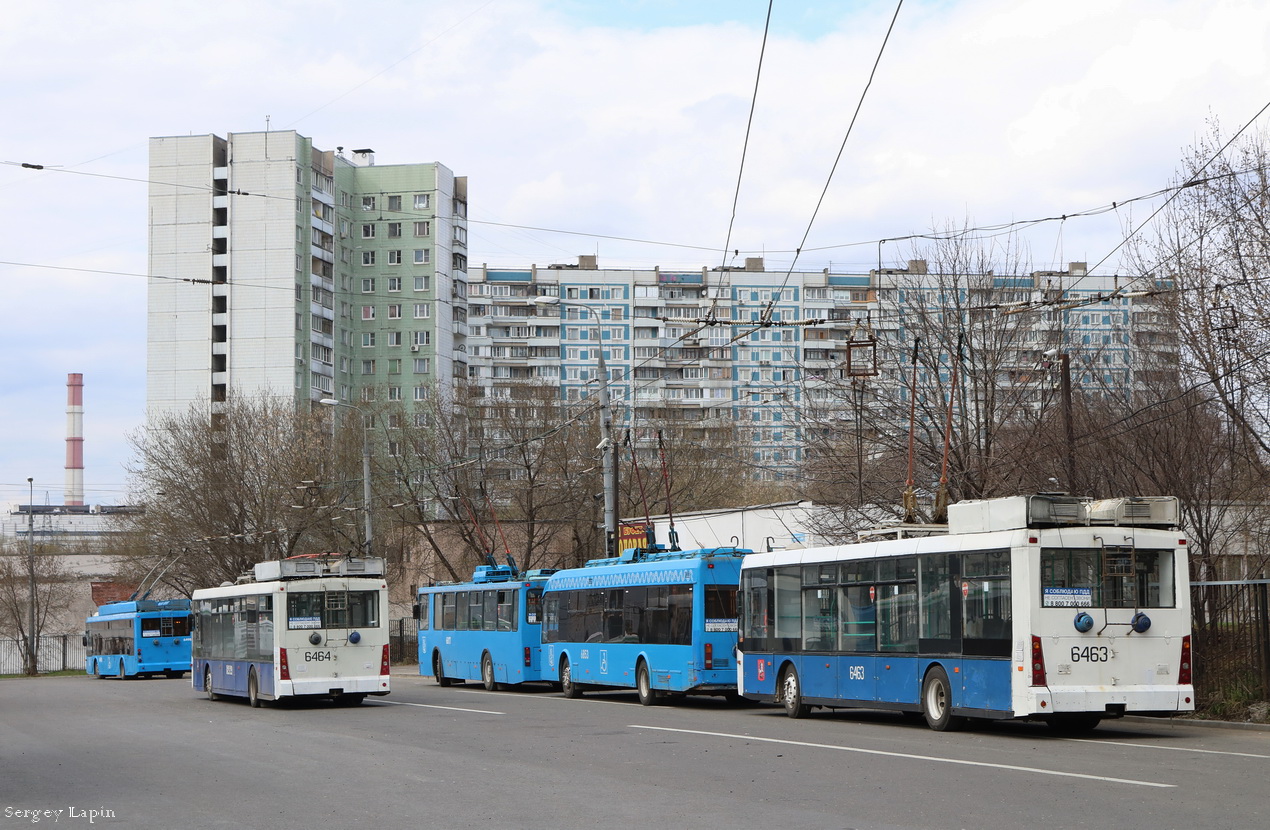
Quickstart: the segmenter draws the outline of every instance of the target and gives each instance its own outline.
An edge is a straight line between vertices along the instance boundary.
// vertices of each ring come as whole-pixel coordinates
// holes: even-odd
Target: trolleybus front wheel
[[[494,668],[491,657],[487,651],[482,657],[481,668],[481,677],[484,688],[488,691],[496,691],[499,685],[495,679]]]
[[[781,698],[787,715],[791,718],[800,718],[805,716],[810,712],[810,707],[802,701],[800,683],[797,672],[792,665],[785,669],[780,681],[780,688]]]
[[[212,684],[212,672],[210,666],[206,666],[203,679],[204,679],[205,693],[208,700],[213,701],[218,700],[218,695],[213,691]]]
[[[125,662],[121,659],[119,663],[117,678],[121,680],[126,680],[127,678],[126,670],[125,666]]]
[[[571,673],[571,667],[567,658],[561,659],[560,676],[561,692],[565,698],[575,699],[581,696],[581,689],[574,682]]]
[[[443,670],[443,661],[439,652],[434,652],[433,659],[433,673],[435,682],[439,686],[446,687],[451,685],[451,680],[444,675]]]
[[[652,689],[650,676],[647,664],[641,660],[637,668],[637,692],[640,705],[649,706],[655,705],[658,701],[658,694]]]
[[[935,731],[954,731],[964,727],[966,718],[959,716],[954,716],[951,712],[951,688],[947,674],[942,667],[936,666],[929,671],[924,682],[922,695],[923,713],[928,726]]]

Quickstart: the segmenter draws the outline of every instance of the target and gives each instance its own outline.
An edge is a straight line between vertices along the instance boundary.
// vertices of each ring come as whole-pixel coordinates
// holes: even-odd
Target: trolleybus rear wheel
[[[936,666],[929,671],[924,682],[922,695],[923,711],[927,725],[932,729],[938,731],[954,731],[964,727],[966,718],[959,716],[954,716],[951,711],[951,688],[947,674],[942,667]]]
[[[451,680],[444,675],[443,670],[443,661],[439,652],[435,652],[433,658],[433,671],[434,679],[437,685],[444,687],[451,685]]]
[[[121,658],[119,665],[118,673],[117,674],[117,678],[121,680],[126,680],[127,678],[126,670],[125,666],[125,662]]]
[[[780,694],[787,715],[791,718],[800,718],[805,716],[810,712],[810,707],[802,701],[800,683],[797,672],[793,667],[789,666],[785,669],[780,682]]]
[[[560,676],[561,691],[564,697],[572,699],[577,698],[581,696],[581,689],[574,682],[571,673],[571,667],[567,658],[561,659]]]
[[[489,691],[494,691],[498,689],[498,684],[495,679],[494,668],[490,654],[487,652],[482,655],[481,670],[482,683],[485,689]]]
[[[204,679],[205,693],[208,700],[214,701],[218,699],[218,695],[213,691],[212,684],[212,672],[210,666],[206,666],[203,679]]]
[[[646,662],[640,661],[637,668],[637,691],[639,702],[645,706],[651,706],[656,704],[658,700],[657,693],[652,689],[649,671]]]
[[[252,708],[260,708],[262,703],[260,696],[259,698],[258,678],[254,667],[249,671],[248,684],[248,697],[249,703]]]

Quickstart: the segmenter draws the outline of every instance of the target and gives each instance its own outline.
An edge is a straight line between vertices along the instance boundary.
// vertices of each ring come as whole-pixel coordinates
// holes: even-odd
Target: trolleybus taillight
[[[287,681],[291,680],[290,676],[286,650],[284,648],[279,650],[280,659],[279,663],[280,675],[280,680]]]
[[[531,648],[527,646],[523,648],[524,654],[523,658],[525,667],[531,667]]]
[[[1032,673],[1031,686],[1046,686],[1046,673],[1041,642],[1041,638],[1034,635],[1032,638],[1032,653],[1031,658]]]
[[[1190,685],[1192,682],[1192,669],[1191,636],[1186,634],[1182,639],[1182,645],[1181,658],[1178,676],[1178,681],[1180,685]]]
[[[384,644],[382,650],[380,673],[381,676],[386,676],[390,674],[390,648],[389,644]]]
[[[705,653],[704,668],[707,670],[713,670],[713,649],[711,643],[705,643]]]

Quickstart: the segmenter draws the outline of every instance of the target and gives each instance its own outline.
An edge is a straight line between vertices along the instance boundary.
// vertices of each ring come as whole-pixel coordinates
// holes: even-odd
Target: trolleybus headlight
[[[1076,630],[1082,633],[1090,631],[1094,624],[1094,620],[1089,613],[1082,611],[1075,616],[1073,623]]]
[[[1131,621],[1131,625],[1134,631],[1138,633],[1144,633],[1151,627],[1151,620],[1144,612],[1136,612]]]
[[[317,632],[312,632],[309,637],[309,641],[312,645],[316,646],[321,644],[322,640],[321,634]]]
[[[355,644],[354,645],[360,642],[361,636],[359,632],[354,631],[349,634],[348,639],[350,643]]]

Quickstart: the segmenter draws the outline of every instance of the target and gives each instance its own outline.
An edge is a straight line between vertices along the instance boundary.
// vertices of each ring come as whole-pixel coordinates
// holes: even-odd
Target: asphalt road
[[[321,703],[254,709],[239,701],[206,701],[184,680],[13,679],[0,681],[0,830],[20,827],[261,828],[782,828],[1248,828],[1270,828],[1270,732],[1206,728],[1180,721],[1110,723],[1083,739],[1058,738],[1039,724],[999,724],[958,733],[936,733],[886,712],[817,713],[796,722],[772,707],[733,706],[711,697],[649,708],[639,706],[633,693],[593,694],[571,701],[547,690],[489,693],[474,685],[441,689],[422,677],[398,675],[391,695],[348,709]]]

